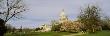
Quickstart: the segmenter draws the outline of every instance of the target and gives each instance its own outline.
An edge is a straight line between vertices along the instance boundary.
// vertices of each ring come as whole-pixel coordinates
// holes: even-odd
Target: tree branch
[[[6,17],[5,22],[8,18],[9,14],[9,5],[8,0],[7,1],[7,9],[8,7]]]

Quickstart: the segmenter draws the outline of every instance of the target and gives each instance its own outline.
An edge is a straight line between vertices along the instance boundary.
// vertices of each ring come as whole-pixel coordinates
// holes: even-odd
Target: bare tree
[[[0,19],[1,19],[5,22],[1,23],[0,24],[4,24],[5,25],[7,21],[8,21],[13,18],[18,18],[19,20],[19,17],[20,13],[24,12],[26,10],[24,4],[23,5],[23,0],[2,0],[0,3]],[[6,26],[1,26],[4,27]],[[2,28],[1,27],[1,29],[2,29]]]
[[[18,18],[19,20],[19,17],[18,17],[20,13],[25,11],[25,8],[23,3],[22,2],[24,1],[20,0],[3,0],[6,1],[6,4],[2,6],[5,6],[1,8],[3,9],[0,9],[5,11],[0,12],[1,16],[1,20],[2,19],[6,22],[13,18]]]

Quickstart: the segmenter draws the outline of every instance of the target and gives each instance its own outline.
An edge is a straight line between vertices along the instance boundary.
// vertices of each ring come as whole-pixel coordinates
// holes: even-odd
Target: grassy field
[[[63,32],[29,32],[25,33],[21,32],[18,33],[19,32],[12,34],[13,33],[8,33],[4,36],[59,36],[72,34],[73,33]]]
[[[94,33],[90,33],[82,35],[79,36],[110,36],[110,31],[101,31]]]
[[[19,32],[12,34],[13,33],[8,33],[4,36],[58,36],[67,35],[71,35],[75,33],[62,32],[29,32],[25,33],[21,32]],[[88,34],[78,35],[81,36],[110,36],[110,31],[100,31],[96,33],[86,33]],[[75,34],[77,34],[76,32]]]

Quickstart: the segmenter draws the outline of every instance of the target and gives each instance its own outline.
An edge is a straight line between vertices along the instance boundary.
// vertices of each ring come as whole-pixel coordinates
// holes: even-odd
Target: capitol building
[[[67,15],[65,13],[64,9],[60,12],[59,17],[59,18],[58,22],[64,26],[61,26],[61,30],[65,30],[67,25],[69,25],[64,23],[72,22],[74,21],[69,20]],[[44,32],[51,31],[51,27],[53,26],[44,24],[39,28],[41,28],[43,29],[39,31]],[[57,25],[59,24],[55,24],[53,25]]]

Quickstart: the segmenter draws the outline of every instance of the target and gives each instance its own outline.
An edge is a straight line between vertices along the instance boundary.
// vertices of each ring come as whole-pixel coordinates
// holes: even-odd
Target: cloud
[[[14,24],[12,25],[18,27],[22,25],[22,26],[27,27],[31,27],[31,28],[42,25],[44,23],[48,23],[51,21],[49,20],[55,19],[59,19],[59,14],[62,9],[65,9],[65,13],[67,14],[70,19],[74,19],[77,18],[78,15],[80,11],[81,6],[82,7],[84,7],[88,4],[97,4],[104,10],[102,10],[104,14],[110,15],[109,14],[110,8],[107,8],[110,6],[109,2],[110,3],[109,1],[110,1],[110,0],[29,0],[25,0],[25,2],[27,6],[30,10],[29,9],[27,13],[25,13],[24,17],[26,17],[22,20],[14,21],[8,22],[10,23]]]

